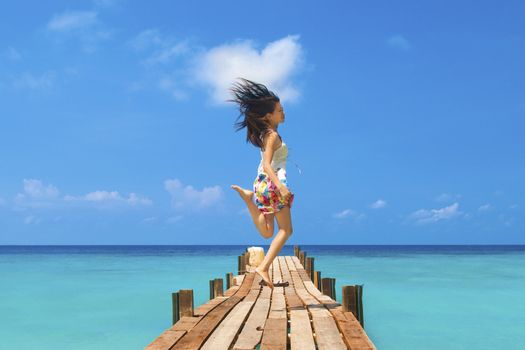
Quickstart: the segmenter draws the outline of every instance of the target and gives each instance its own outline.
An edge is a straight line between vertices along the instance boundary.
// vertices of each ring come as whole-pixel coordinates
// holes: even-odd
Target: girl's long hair
[[[242,83],[236,82],[230,90],[233,93],[234,99],[227,100],[227,102],[236,102],[239,106],[240,114],[237,119],[244,115],[244,120],[235,123],[236,131],[238,131],[245,127],[247,128],[247,134],[246,141],[262,149],[264,148],[263,139],[265,134],[271,130],[270,125],[264,118],[267,113],[272,113],[275,109],[276,105],[280,100],[278,96],[263,85],[243,78],[238,78],[242,80]]]

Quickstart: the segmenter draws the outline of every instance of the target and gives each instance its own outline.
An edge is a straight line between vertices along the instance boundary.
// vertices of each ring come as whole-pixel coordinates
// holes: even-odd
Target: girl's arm
[[[276,132],[272,132],[266,137],[265,144],[265,149],[263,153],[263,169],[273,183],[280,189],[283,185],[273,170],[271,166],[271,162],[274,153],[274,149],[278,149],[278,135]]]

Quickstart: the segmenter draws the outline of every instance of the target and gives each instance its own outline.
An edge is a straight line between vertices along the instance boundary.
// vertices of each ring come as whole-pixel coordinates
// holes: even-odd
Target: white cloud
[[[411,50],[412,46],[408,40],[405,37],[401,35],[393,35],[387,39],[387,45],[394,48],[406,51]]]
[[[22,193],[18,193],[14,198],[15,208],[26,207],[32,207],[36,208],[41,207],[49,207],[55,204],[59,199],[59,192],[57,188],[50,184],[46,186],[42,182],[41,180],[33,179],[23,179],[23,186],[24,189]]]
[[[456,202],[451,205],[443,208],[435,209],[420,209],[412,213],[408,217],[409,219],[414,221],[417,224],[424,224],[438,222],[438,221],[451,219],[462,214],[458,209],[460,205]]]
[[[220,201],[223,196],[223,192],[220,186],[205,187],[200,191],[195,189],[190,185],[183,186],[180,180],[176,179],[169,179],[164,182],[165,188],[171,195],[171,201],[173,208],[178,210],[193,209],[199,209],[212,206]]]
[[[138,91],[144,89],[145,85],[154,86],[167,93],[175,99],[179,101],[188,99],[188,94],[186,91],[188,88],[186,67],[191,51],[188,39],[182,40],[178,40],[174,38],[163,35],[156,29],[149,29],[141,32],[126,44],[146,57],[142,62],[146,67],[150,67],[154,66],[153,75],[154,82],[134,82],[129,85],[128,91]],[[173,63],[177,64],[176,68],[173,67]]]
[[[64,201],[75,201],[96,203],[107,204],[126,204],[132,206],[147,205],[151,205],[152,201],[145,197],[139,197],[134,193],[130,193],[127,198],[122,196],[119,192],[115,191],[110,191],[98,190],[86,194],[82,196],[71,196],[69,195],[64,197]]]
[[[298,41],[300,35],[290,35],[269,43],[260,51],[255,46],[251,40],[246,40],[223,44],[212,48],[197,57],[195,66],[192,73],[197,82],[207,85],[211,90],[213,101],[220,104],[231,98],[229,89],[236,78],[241,77],[264,84],[278,95],[282,101],[295,101],[300,93],[292,83],[291,76],[301,67],[303,60],[302,48]]]
[[[370,207],[374,209],[379,209],[385,207],[387,203],[386,202],[386,201],[382,199],[378,199],[378,200],[371,204]]]
[[[165,91],[169,93],[172,97],[179,101],[188,99],[188,95],[179,85],[176,80],[168,77],[164,77],[162,78],[161,78],[158,84],[160,89]]]
[[[455,194],[443,193],[436,197],[435,196],[435,200],[439,202],[446,202],[454,200],[454,201],[460,199],[461,197],[461,195],[459,194]]]
[[[366,216],[365,214],[359,213],[354,210],[350,209],[345,209],[340,212],[334,213],[331,217],[338,219],[351,218],[355,220],[355,221],[359,221],[365,218]]]
[[[175,216],[167,218],[165,222],[169,224],[173,224],[181,220],[183,217],[182,215],[178,215],[176,216]]]
[[[31,215],[24,217],[24,223],[29,225],[32,224],[36,224],[40,222],[41,220],[38,218],[32,215]]]
[[[12,84],[13,88],[18,89],[36,90],[45,91],[50,90],[55,85],[55,81],[56,74],[52,71],[48,71],[39,75],[35,75],[29,72],[24,72],[19,76],[13,79]]]
[[[30,207],[34,208],[51,207],[63,207],[67,205],[71,205],[77,203],[89,203],[97,207],[105,208],[117,205],[125,205],[134,207],[139,206],[147,206],[152,204],[151,200],[145,197],[141,197],[134,193],[130,193],[127,197],[122,196],[118,191],[104,191],[100,190],[91,192],[81,196],[65,195],[61,197],[58,188],[52,185],[44,185],[41,180],[33,179],[23,179],[24,189],[23,193],[18,193],[15,197],[15,209]]]
[[[22,56],[20,52],[13,47],[9,46],[5,51],[3,54],[3,56],[12,61],[18,61],[22,59]]]
[[[164,36],[156,29],[149,29],[143,31],[130,41],[129,45],[135,49],[136,51],[143,52],[147,51],[149,54],[148,58],[143,62],[150,65],[157,64],[166,64],[171,62],[176,58],[185,54],[190,51],[188,40],[178,40]]]
[[[492,208],[490,204],[486,203],[488,204],[481,205],[478,209],[478,211],[482,212],[483,211],[487,211],[491,209]]]
[[[61,14],[54,15],[52,19],[47,23],[47,28],[52,31],[68,31],[80,28],[88,27],[96,24],[97,20],[97,13],[93,11],[69,11]]]
[[[101,42],[110,38],[112,34],[109,30],[104,28],[102,24],[98,19],[98,13],[94,11],[67,11],[63,13],[54,15],[51,20],[47,23],[47,28],[48,32],[54,35],[55,39],[59,41],[66,40],[70,40],[74,42],[79,42],[83,50],[88,53],[96,51]]]
[[[146,85],[155,86],[168,93],[177,100],[184,100],[188,98],[187,89],[204,86],[211,94],[212,101],[219,104],[226,104],[226,100],[231,98],[230,88],[237,78],[242,77],[262,83],[278,94],[282,101],[294,101],[300,96],[299,91],[292,82],[292,75],[298,71],[303,65],[303,52],[298,35],[291,35],[269,43],[259,51],[251,40],[240,40],[208,48],[201,47],[190,43],[190,39],[182,39],[162,34],[158,29],[146,29],[128,41],[128,46],[145,57],[142,62],[147,68],[155,67],[148,73],[149,77],[154,76],[155,81]],[[130,87],[130,91],[138,91],[145,83],[135,83]]]
[[[143,221],[141,222],[146,223],[151,223],[157,221],[157,218],[155,217],[147,217],[141,220]]]
[[[58,189],[55,186],[51,185],[44,186],[41,180],[33,179],[23,179],[24,187],[24,191],[28,196],[36,198],[54,198],[58,197],[59,193]]]

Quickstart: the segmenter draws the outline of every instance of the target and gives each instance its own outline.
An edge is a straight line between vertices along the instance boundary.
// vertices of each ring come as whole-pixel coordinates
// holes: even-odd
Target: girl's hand
[[[290,191],[288,189],[284,184],[280,183],[278,187],[278,189],[279,195],[287,201],[291,195]]]

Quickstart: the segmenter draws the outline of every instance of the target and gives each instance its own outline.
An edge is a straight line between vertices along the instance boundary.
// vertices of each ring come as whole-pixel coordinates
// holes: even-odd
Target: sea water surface
[[[199,305],[209,300],[209,279],[224,277],[226,272],[236,272],[238,256],[247,246],[0,246],[0,349],[142,349],[171,325],[171,293],[180,289],[194,289],[195,304]],[[315,269],[322,271],[322,277],[336,277],[337,300],[341,302],[341,285],[363,284],[363,305],[365,330],[378,349],[392,350],[423,349],[525,349],[525,246],[497,246],[300,246],[310,256],[315,257]],[[286,246],[280,255],[293,255],[293,246]]]

